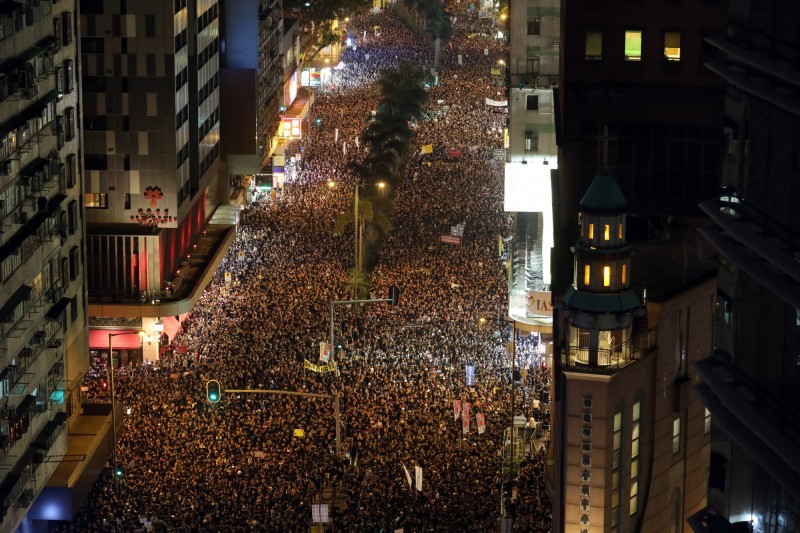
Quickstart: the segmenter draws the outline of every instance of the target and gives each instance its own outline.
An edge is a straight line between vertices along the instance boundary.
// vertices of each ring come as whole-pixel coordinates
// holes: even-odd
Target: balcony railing
[[[589,365],[590,352],[589,347],[570,345],[566,354],[562,356],[562,365],[565,370],[596,373],[612,373],[632,362],[641,358],[656,347],[656,337],[657,329],[653,328],[624,342],[618,344],[610,348],[597,348],[597,365]]]

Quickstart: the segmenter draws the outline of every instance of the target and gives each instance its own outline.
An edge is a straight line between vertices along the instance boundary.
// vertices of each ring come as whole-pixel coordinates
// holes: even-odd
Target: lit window
[[[673,454],[677,454],[680,450],[680,440],[681,422],[680,418],[676,418],[673,422]]]
[[[636,478],[638,475],[638,466],[639,462],[638,459],[635,459],[631,461],[631,478]]]
[[[630,516],[636,514],[638,507],[638,482],[632,482],[631,486],[630,507]]]
[[[632,420],[634,421],[638,421],[640,417],[641,402],[637,402],[633,404],[632,411]]]
[[[107,193],[84,193],[84,208],[95,208],[105,209],[108,207],[107,202]]]
[[[625,61],[641,61],[642,41],[642,32],[638,30],[629,30],[625,32]]]
[[[674,61],[676,62],[680,61],[681,47],[681,36],[680,32],[669,31],[664,33],[664,53],[666,61]]]
[[[584,284],[588,286],[590,283],[590,273],[591,269],[590,265],[586,264],[584,268]]]
[[[623,239],[623,227],[622,223],[619,223],[618,228],[618,239]]]
[[[627,283],[627,266],[624,262],[621,266],[621,284],[624,285]]]
[[[610,266],[604,266],[603,269],[603,286],[605,287],[609,287],[610,285],[611,270]]]
[[[606,241],[610,240],[610,225],[604,225],[604,240]]]
[[[591,223],[589,225],[589,239],[593,239],[594,237],[594,225],[595,224]]]
[[[599,31],[586,31],[585,50],[585,60],[602,60],[602,48],[603,34]]]

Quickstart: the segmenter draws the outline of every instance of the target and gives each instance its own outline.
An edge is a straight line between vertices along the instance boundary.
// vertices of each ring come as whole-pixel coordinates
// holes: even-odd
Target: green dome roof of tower
[[[619,186],[615,177],[607,169],[603,169],[595,177],[580,202],[581,209],[586,212],[623,212],[627,210],[628,206],[627,202]]]

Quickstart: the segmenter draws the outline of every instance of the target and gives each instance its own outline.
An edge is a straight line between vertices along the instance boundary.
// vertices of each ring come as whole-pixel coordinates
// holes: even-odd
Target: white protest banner
[[[422,487],[423,481],[422,477],[423,475],[423,471],[422,467],[417,465],[416,467],[415,465],[415,473],[416,487],[417,491],[422,491]]]
[[[404,463],[401,463],[404,470],[407,481],[409,485],[409,489],[413,487],[412,478],[410,473]]]
[[[457,399],[455,399],[454,401],[453,399],[454,416],[454,420],[457,420],[461,412],[461,401]]]

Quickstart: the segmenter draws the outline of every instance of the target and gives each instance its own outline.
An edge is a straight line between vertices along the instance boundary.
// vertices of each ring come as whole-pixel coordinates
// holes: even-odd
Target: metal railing
[[[562,355],[562,367],[567,370],[597,373],[612,373],[632,362],[641,358],[657,346],[656,340],[657,328],[652,328],[640,335],[635,336],[627,341],[618,344],[610,348],[597,348],[597,365],[589,365],[590,352],[589,347],[569,345],[566,354]]]

